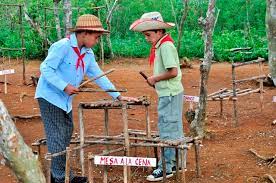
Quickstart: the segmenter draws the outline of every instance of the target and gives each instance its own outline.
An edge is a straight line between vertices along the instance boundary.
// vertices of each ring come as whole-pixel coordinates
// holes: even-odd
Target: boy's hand
[[[77,94],[79,91],[79,89],[75,87],[70,84],[69,84],[65,87],[64,92],[65,92],[69,95]]]
[[[156,83],[157,82],[154,76],[151,76],[147,78],[147,82],[150,86],[154,87],[154,86]]]
[[[130,102],[131,101],[138,102],[139,100],[138,99],[134,97],[130,97],[122,96],[121,95],[116,98],[120,101],[125,101]]]

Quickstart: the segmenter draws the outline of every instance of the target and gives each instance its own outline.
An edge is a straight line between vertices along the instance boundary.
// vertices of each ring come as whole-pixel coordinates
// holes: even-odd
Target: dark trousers
[[[73,130],[72,110],[69,114],[42,98],[38,98],[38,101],[40,109],[42,119],[44,126],[44,130],[46,135],[48,151],[50,153],[55,153],[66,150],[66,149],[70,144],[70,142]],[[64,182],[65,174],[66,155],[65,154],[53,158],[51,164],[51,172],[53,176],[57,181],[59,180]],[[72,171],[70,177],[72,180]]]

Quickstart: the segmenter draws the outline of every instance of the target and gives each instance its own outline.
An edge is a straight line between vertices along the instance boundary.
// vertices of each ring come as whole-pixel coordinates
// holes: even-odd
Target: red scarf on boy
[[[157,48],[155,47],[156,45],[157,44],[153,45],[150,51],[149,62],[150,66],[153,65],[153,64],[155,60],[155,52]],[[171,35],[166,34],[168,35],[165,35],[165,36],[160,39],[162,39],[159,46],[161,46],[163,43],[168,41],[174,43],[173,39],[169,36]]]

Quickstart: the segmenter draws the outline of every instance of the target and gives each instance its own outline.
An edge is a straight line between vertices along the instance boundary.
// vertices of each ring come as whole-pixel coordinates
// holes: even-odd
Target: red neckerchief
[[[84,63],[83,58],[85,57],[85,53],[84,53],[81,55],[79,50],[78,47],[72,47],[75,52],[76,53],[78,57],[76,66],[76,70],[78,70],[78,67],[81,66],[84,73]]]
[[[149,62],[150,66],[153,65],[153,64],[155,60],[155,52],[156,48],[155,45],[157,44],[153,45],[150,51]],[[162,38],[160,39],[162,39],[159,45],[160,46],[165,42],[169,41],[170,42],[174,43],[173,39],[169,36],[171,35],[166,34],[168,35],[166,35]]]
[[[78,67],[81,66],[84,73],[84,63],[83,58],[85,57],[85,53],[84,53],[81,55],[79,50],[78,47],[72,47],[75,52],[76,53],[78,57],[76,66],[76,70],[78,70]],[[69,39],[70,41],[70,35],[66,37]]]

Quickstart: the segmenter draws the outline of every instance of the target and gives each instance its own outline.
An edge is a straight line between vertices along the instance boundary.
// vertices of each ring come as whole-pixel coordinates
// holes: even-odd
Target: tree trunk
[[[188,13],[188,8],[189,10],[188,3],[189,0],[183,0],[183,4],[184,8],[183,12],[179,25],[178,35],[177,46],[177,50],[179,54],[180,50],[182,40],[181,40],[183,35],[183,31],[184,23],[187,17]]]
[[[16,128],[2,101],[0,99],[0,152],[6,161],[6,165],[9,166],[16,176],[19,182],[28,183],[46,183],[45,177],[41,169],[41,166],[39,162],[37,157],[33,154],[31,149],[25,143],[22,137]]]
[[[53,7],[54,14],[56,25],[57,36],[60,41],[61,37],[62,39],[61,30],[59,15],[59,4],[60,0],[54,0],[54,9]]]
[[[71,32],[67,29],[72,28],[72,15],[71,0],[63,0],[63,6],[64,14],[65,30],[65,36],[69,35],[70,33]]]
[[[204,53],[204,59],[200,67],[201,78],[200,85],[200,96],[199,100],[198,107],[196,111],[195,117],[191,124],[191,129],[194,134],[200,137],[204,137],[205,129],[206,106],[207,102],[207,88],[209,73],[211,67],[211,63],[213,56],[213,44],[212,39],[215,22],[215,0],[209,0],[209,2],[208,9],[206,14],[206,18],[200,17],[199,22],[203,27],[203,34],[205,46]]]
[[[275,87],[276,85],[276,0],[267,0],[266,20],[267,33],[268,43],[268,52],[269,66],[271,74],[271,77]]]
[[[116,7],[119,0],[115,0],[113,5],[110,9],[108,1],[106,0],[106,5],[108,9],[108,14],[106,20],[106,21],[108,28],[108,29],[106,30],[111,31],[111,24],[112,14],[114,11]],[[107,34],[106,38],[107,40],[107,44],[110,51],[110,58],[114,58],[114,54],[112,49],[112,45],[110,37],[110,34]]]
[[[37,23],[28,15],[27,8],[26,6],[22,6],[25,8],[23,8],[24,16],[25,20],[29,23],[32,28],[34,28],[41,38],[42,38],[46,37],[43,35],[45,34]],[[48,45],[51,45],[52,44],[51,41],[50,42],[48,38],[47,41]]]

